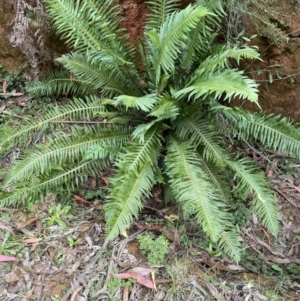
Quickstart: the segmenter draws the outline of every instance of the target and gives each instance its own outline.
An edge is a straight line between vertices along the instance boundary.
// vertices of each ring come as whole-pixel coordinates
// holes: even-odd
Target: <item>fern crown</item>
[[[47,146],[40,144],[36,150],[26,151],[5,175],[2,186],[1,205],[16,203],[25,197],[36,199],[49,192],[63,190],[73,191],[87,175],[96,174],[112,164],[115,171],[109,180],[109,192],[104,207],[105,211],[107,239],[112,239],[127,229],[143,207],[143,200],[150,196],[153,186],[158,184],[164,187],[165,201],[174,200],[181,206],[185,217],[193,216],[205,234],[236,260],[240,259],[240,245],[234,219],[230,213],[231,204],[238,198],[250,201],[251,208],[272,234],[277,235],[279,218],[273,193],[268,188],[268,183],[252,161],[243,157],[237,150],[234,155],[228,147],[226,136],[239,143],[251,140],[300,157],[300,135],[293,124],[277,117],[253,114],[223,106],[223,101],[237,97],[256,103],[258,99],[257,84],[241,71],[230,67],[232,61],[239,63],[241,59],[260,59],[257,51],[252,47],[223,46],[215,41],[217,27],[224,14],[220,1],[200,1],[179,10],[179,2],[175,0],[152,0],[148,2],[151,12],[145,25],[145,33],[133,46],[127,42],[128,36],[121,26],[121,9],[110,0],[46,0],[48,11],[54,27],[74,51],[58,58],[64,69],[54,71],[42,81],[32,83],[28,88],[30,93],[75,95],[74,99],[69,104],[50,111],[41,120],[28,122],[16,129],[8,125],[1,128],[0,145],[2,152],[15,145],[29,146],[32,137],[50,128],[56,133],[50,138]],[[75,126],[77,120],[101,122],[97,125]],[[64,128],[64,121],[75,123],[69,131]]]

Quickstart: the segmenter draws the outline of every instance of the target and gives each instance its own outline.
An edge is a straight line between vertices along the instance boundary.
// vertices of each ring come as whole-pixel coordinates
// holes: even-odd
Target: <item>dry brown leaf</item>
[[[29,225],[37,221],[38,220],[40,219],[37,217],[35,217],[29,220],[23,224],[17,227],[18,230],[24,229],[25,228]]]
[[[41,238],[30,238],[22,240],[23,243],[28,244],[34,244],[39,242],[43,239]]]
[[[154,289],[154,285],[151,280],[147,279],[141,275],[137,273],[131,272],[128,272],[124,273],[114,274],[114,276],[123,279],[134,279],[140,284],[151,289]]]

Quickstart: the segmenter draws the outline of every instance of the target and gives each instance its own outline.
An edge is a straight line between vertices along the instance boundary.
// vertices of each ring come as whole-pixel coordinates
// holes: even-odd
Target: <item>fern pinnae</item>
[[[257,169],[250,160],[245,159],[235,160],[236,161],[227,160],[226,162],[229,168],[233,170],[235,174],[235,178],[238,179],[237,186],[233,189],[241,195],[245,200],[249,193],[253,194],[252,200],[251,202],[253,210],[266,228],[268,228],[271,233],[276,236],[278,232],[279,223],[280,217],[276,206],[276,202],[274,194],[267,188],[267,182],[264,176],[256,171]]]
[[[96,92],[94,85],[89,81],[84,79],[80,79],[72,78],[68,70],[62,70],[58,69],[60,70],[55,70],[49,73],[42,81],[38,81],[31,83],[27,85],[27,91],[33,94],[40,95],[44,94],[49,95],[54,93],[61,94],[95,94]]]
[[[36,121],[26,121],[24,125],[7,135],[0,137],[0,151],[8,144],[12,141],[19,146],[18,142],[22,139],[24,141],[23,146],[27,146],[31,143],[31,139],[28,139],[32,134],[38,131],[43,132],[50,125],[54,123],[58,123],[59,121],[72,120],[87,120],[94,116],[99,115],[100,112],[105,116],[106,109],[99,103],[99,99],[95,97],[87,97],[84,102],[82,99],[74,99],[73,102],[61,107],[56,108],[44,114],[43,118]]]
[[[231,198],[229,187],[228,189],[228,184],[219,174],[220,170],[215,166],[209,163],[205,160],[204,160],[202,156],[198,153],[199,158],[201,161],[201,165],[204,172],[207,176],[208,179],[210,179],[212,185],[216,191],[216,194],[219,200],[228,204],[230,203],[230,196]]]
[[[156,1],[151,0],[147,1],[147,3],[149,5],[149,9],[153,12],[147,16],[146,27],[145,25],[146,31],[147,31],[154,28],[158,30],[164,23],[166,20],[167,16],[171,14],[177,10],[179,6],[179,0],[162,0]]]
[[[21,198],[25,197],[35,198],[37,202],[42,199],[47,193],[53,192],[66,191],[66,189],[70,191],[74,190],[75,186],[78,186],[80,181],[83,181],[87,176],[87,171],[89,175],[96,175],[97,173],[108,165],[109,161],[105,160],[100,161],[98,160],[89,160],[91,161],[82,162],[71,168],[67,168],[48,178],[45,174],[43,179],[39,178],[35,178],[34,183],[30,183],[30,185],[27,185],[18,189],[17,192],[11,193],[2,193],[3,198],[0,199],[0,207],[12,203],[12,202],[17,203],[21,201]],[[22,185],[24,186],[26,183],[25,181]]]
[[[75,133],[73,132],[73,138],[71,138],[66,135],[60,137],[49,142],[50,146],[50,148],[43,145],[39,145],[39,151],[33,151],[23,159],[17,161],[12,167],[4,179],[3,186],[6,187],[12,182],[26,180],[36,173],[39,174],[44,174],[53,163],[61,165],[68,161],[68,164],[72,164],[79,159],[92,148],[96,146],[104,148],[118,145],[120,149],[129,139],[132,130],[128,127],[115,127],[108,129],[102,129],[99,127],[91,127],[88,134],[88,128],[86,125],[84,134],[82,130]]]
[[[146,135],[144,141],[142,142],[133,141],[128,143],[124,148],[124,153],[121,154],[117,164],[118,168],[124,170],[124,172],[137,170],[140,164],[144,165],[146,161],[147,162],[153,162],[153,164],[156,164],[157,153],[161,147],[161,132],[160,125],[156,123],[149,131]]]
[[[205,146],[204,152],[203,154],[205,159],[214,162],[220,166],[224,165],[223,159],[224,155],[222,148],[219,145],[219,141],[220,141],[218,133],[214,132],[210,127],[210,124],[203,116],[202,117],[200,111],[199,114],[194,114],[188,117],[178,120],[175,124],[176,129],[176,133],[178,137],[184,140],[190,138],[193,143],[197,146],[201,143]]]
[[[235,262],[239,262],[241,258],[241,245],[238,240],[238,235],[237,230],[236,232],[234,228],[231,229],[222,231],[219,238],[218,244],[222,250],[232,258],[233,258]]]
[[[83,78],[91,83],[94,87],[94,91],[101,89],[105,92],[117,92],[117,94],[124,94],[133,95],[135,87],[131,87],[131,82],[126,79],[116,67],[112,70],[112,67],[109,68],[102,63],[94,64],[90,63],[83,55],[75,53],[65,55],[57,59],[62,64],[75,75],[75,81],[78,77],[79,82]]]
[[[151,162],[143,162],[135,172],[129,172],[126,174],[122,171],[116,174],[114,178],[111,181],[110,195],[108,197],[108,202],[104,205],[105,213],[107,234],[106,239],[109,240],[124,232],[130,225],[134,217],[137,217],[142,205],[143,197],[149,196],[151,189],[155,182],[155,176]]]
[[[156,73],[156,85],[158,86],[160,79],[161,72],[160,67],[167,73],[174,69],[174,64],[179,48],[184,46],[187,38],[187,34],[194,28],[196,27],[200,19],[204,17],[209,13],[207,9],[203,7],[189,5],[189,6],[179,12],[175,12],[169,16],[167,18],[165,22],[161,27],[158,34],[155,30],[153,30],[147,33],[151,41],[154,45],[153,49],[152,58],[154,66]],[[158,43],[159,44],[159,48],[155,45]]]
[[[256,113],[250,114],[247,112],[242,112],[245,114],[240,114],[241,118],[237,118],[237,126],[240,130],[239,134],[243,136],[246,139],[255,140],[260,142],[266,147],[270,147],[273,149],[282,151],[292,156],[296,156],[300,160],[300,135],[299,130],[294,123],[288,121],[287,118],[283,118],[279,116],[267,115],[260,113]]]
[[[197,220],[202,227],[204,231],[213,241],[217,241],[218,238],[222,230],[220,225],[224,223],[224,216],[220,209],[225,207],[223,204],[217,201],[210,183],[208,181],[205,177],[193,146],[187,142],[182,142],[175,138],[171,138],[168,147],[168,152],[165,159],[166,171],[170,179],[170,183],[172,194],[177,202],[181,205],[186,214],[195,214]]]

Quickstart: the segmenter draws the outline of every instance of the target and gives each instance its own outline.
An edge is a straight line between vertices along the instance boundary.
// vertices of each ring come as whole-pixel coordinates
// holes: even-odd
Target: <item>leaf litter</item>
[[[50,216],[49,209],[60,201],[55,194],[49,195],[40,203],[35,206],[33,212],[23,208],[17,209],[0,208],[0,299],[5,301],[54,300],[92,301],[97,300],[187,300],[248,301],[269,300],[270,292],[277,288],[277,300],[300,300],[299,267],[300,260],[300,176],[298,172],[290,172],[289,166],[300,167],[291,163],[280,153],[256,152],[252,149],[247,153],[256,160],[269,179],[278,201],[278,206],[282,216],[280,231],[277,238],[272,237],[257,221],[257,217],[253,214],[242,229],[240,239],[247,247],[247,260],[238,264],[218,254],[211,253],[195,241],[207,239],[200,233],[189,233],[189,229],[179,230],[175,224],[181,220],[181,215],[174,214],[178,208],[164,207],[159,186],[153,192],[153,198],[146,200],[144,213],[128,231],[128,237],[117,239],[104,246],[105,230],[104,215],[101,202],[89,201],[79,194],[73,194],[74,202],[71,207],[72,218],[65,216],[61,217],[66,229],[55,223],[48,225],[44,222],[45,216]],[[168,254],[164,266],[147,266],[147,259],[139,250],[137,236],[144,232],[165,236],[170,242]],[[98,187],[97,180],[101,181],[104,188],[109,184],[102,174],[99,179],[91,178],[86,187]],[[185,235],[190,238],[184,246],[181,238]],[[3,158],[6,167],[13,163]],[[117,277],[122,282],[114,282]],[[259,270],[258,264],[264,268]]]

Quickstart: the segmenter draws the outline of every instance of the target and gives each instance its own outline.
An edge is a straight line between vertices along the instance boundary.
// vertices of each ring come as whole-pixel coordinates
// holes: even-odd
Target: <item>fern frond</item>
[[[158,98],[156,94],[149,94],[141,97],[137,97],[126,95],[121,95],[117,97],[115,97],[115,100],[113,104],[116,106],[123,105],[127,108],[125,109],[131,108],[135,108],[145,112],[149,112],[154,106],[157,102]]]
[[[236,118],[231,120],[236,122],[234,128],[239,130],[238,135],[249,141],[258,141],[265,147],[282,151],[291,156],[295,156],[300,160],[300,134],[299,129],[296,124],[286,118],[282,118],[281,116],[267,115],[260,113],[251,113],[240,110],[237,114],[232,111],[227,113],[233,113]]]
[[[34,199],[37,201],[42,199],[46,194],[51,192],[68,191],[74,191],[75,187],[77,187],[79,183],[86,179],[88,175],[96,175],[101,170],[108,166],[109,162],[108,160],[90,160],[90,161],[78,163],[75,167],[69,168],[58,167],[54,167],[53,171],[46,175],[41,178],[31,178],[29,183],[25,182],[20,184],[21,187],[13,187],[17,190],[12,193],[1,192],[0,207],[21,203],[22,199],[28,199],[26,198]]]
[[[202,62],[200,64],[198,68],[195,73],[196,73],[196,77],[206,74],[210,76],[218,70],[223,70],[226,66],[227,70],[229,67],[229,63],[228,59],[234,59],[238,64],[242,58],[254,60],[253,59],[261,60],[260,55],[257,50],[251,47],[247,47],[239,48],[235,47],[226,49],[227,48],[223,47],[219,48],[218,52],[208,57]]]
[[[223,0],[197,0],[197,4],[208,8],[211,11],[220,16],[224,16],[226,14],[223,8]]]
[[[140,164],[144,165],[146,161],[147,162],[153,162],[154,166],[156,164],[157,152],[160,148],[162,136],[161,135],[161,129],[159,124],[154,125],[146,134],[143,143],[134,141],[128,143],[124,148],[124,153],[120,154],[119,161],[118,159],[117,165],[118,169],[124,171],[124,173],[131,171],[138,170]]]
[[[63,64],[65,68],[69,70],[75,77],[75,80],[84,80],[90,83],[93,87],[95,92],[101,89],[104,95],[110,96],[117,94],[125,94],[132,95],[136,94],[135,88],[132,84],[120,71],[118,67],[111,64],[110,65],[103,62],[100,62],[92,64],[88,58],[84,55],[76,53],[72,53],[70,54],[61,56],[57,61]]]
[[[232,258],[233,258],[235,262],[239,262],[241,258],[241,245],[238,240],[238,232],[233,229],[226,231],[222,231],[220,235],[218,244],[222,250]]]
[[[176,118],[179,114],[179,109],[178,102],[170,97],[170,96],[166,94],[162,96],[161,96],[156,106],[152,109],[150,114],[149,115],[157,118],[157,121],[167,119],[172,119]]]
[[[219,200],[226,203],[227,204],[231,203],[230,202],[231,195],[228,183],[225,180],[220,174],[220,169],[203,159],[201,155],[199,155],[199,159],[201,160],[201,166],[203,171],[206,175],[208,179],[210,179],[211,184],[215,191],[215,193]]]
[[[258,92],[257,85],[254,80],[250,79],[244,75],[242,71],[232,70],[224,70],[219,72],[216,72],[210,75],[206,74],[198,77],[195,77],[189,86],[174,93],[174,97],[179,98],[186,97],[190,100],[192,97],[197,99],[198,98],[206,99],[208,96],[212,95],[215,99],[219,99],[223,97],[228,100],[234,97],[239,97],[243,99],[247,99],[254,102],[258,105]]]
[[[223,158],[224,160],[224,151],[220,146],[220,142],[219,133],[214,131],[209,120],[202,115],[201,112],[198,112],[189,116],[185,116],[184,118],[180,119],[174,123],[176,134],[180,139],[185,140],[189,139],[197,148],[201,143],[204,147],[203,152],[203,158],[208,161],[213,162],[220,166],[224,165]]]
[[[182,142],[171,137],[168,147],[168,152],[165,158],[166,170],[167,174],[170,179],[170,184],[172,193],[175,199],[182,207],[186,215],[194,214],[197,220],[202,227],[204,231],[213,241],[217,241],[222,231],[222,226],[224,223],[224,204],[218,202],[208,179],[203,175],[205,174],[202,170],[200,162],[193,146],[187,142]]]
[[[174,12],[172,15],[168,16],[164,24],[163,24],[158,32],[154,29],[146,33],[146,37],[150,46],[151,53],[150,58],[153,64],[156,74],[156,78],[155,82],[158,87],[159,81],[160,83],[161,66],[165,73],[169,73],[173,71],[174,67],[174,63],[181,48],[184,47],[188,37],[187,35],[191,30],[195,28],[200,20],[207,15],[210,14],[206,8],[202,7],[189,5],[185,9],[178,12]]]
[[[112,147],[121,149],[124,144],[129,140],[132,130],[128,127],[119,127],[115,126],[106,129],[102,127],[93,127],[85,126],[85,129],[80,128],[76,130],[73,127],[72,136],[64,134],[59,137],[57,136],[51,141],[49,141],[50,146],[40,145],[35,145],[40,149],[31,152],[23,159],[17,161],[12,167],[4,179],[3,186],[5,188],[13,182],[18,182],[28,180],[34,174],[45,174],[52,164],[57,164],[61,166],[65,163],[72,164],[84,157],[87,152],[97,146],[103,148],[104,150]],[[107,157],[108,153],[106,154],[103,158]]]
[[[59,70],[54,70],[49,73],[42,81],[37,81],[27,84],[27,92],[34,94],[41,95],[45,94],[48,95],[56,93],[59,94],[66,94],[64,95],[71,94],[81,95],[88,94],[95,94],[97,91],[93,83],[85,79],[72,78],[72,77],[68,70],[64,69],[57,69]]]
[[[245,200],[251,192],[251,203],[253,211],[255,212],[262,223],[273,235],[277,235],[278,231],[278,226],[280,217],[276,205],[276,201],[273,193],[267,188],[268,184],[265,178],[258,170],[251,161],[245,158],[246,159],[234,160],[236,161],[227,160],[226,162],[229,168],[233,170],[235,174],[234,179],[237,179],[237,184],[233,191],[239,194]]]
[[[54,108],[54,109],[49,111],[44,115],[42,119],[31,121],[26,121],[21,127],[17,128],[13,128],[9,125],[1,126],[0,129],[0,152],[4,150],[9,149],[13,145],[24,146],[28,146],[31,142],[34,135],[38,132],[42,133],[48,128],[52,126],[53,124],[58,125],[58,121],[73,120],[88,120],[93,117],[98,115],[109,116],[110,114],[101,104],[98,98],[94,97],[88,97],[84,100],[80,99],[74,99],[73,102],[61,107]]]
[[[155,182],[154,171],[150,161],[145,161],[140,164],[137,170],[126,173],[121,171],[112,179],[110,179],[111,186],[110,190],[111,192],[107,202],[104,206],[106,223],[106,239],[109,240],[114,238],[125,231],[129,227],[132,222],[134,217],[138,217],[139,212],[142,207],[143,197],[148,197]]]
[[[124,45],[124,38],[119,38],[121,30],[118,27],[121,20],[117,13],[115,8],[111,6],[112,2],[111,0],[104,0],[104,2],[97,2],[91,0],[83,2],[79,0],[74,1],[70,0],[47,0],[49,16],[53,20],[55,28],[70,45],[78,51],[94,50],[103,51],[110,57],[121,65],[128,63],[127,50],[121,45]],[[97,11],[93,11],[95,7]]]
[[[164,23],[169,15],[170,15],[178,9],[179,5],[179,0],[157,0],[159,1],[153,0],[155,1],[151,0],[147,2],[148,6],[151,11],[151,14],[149,14],[147,20],[145,28],[146,31],[153,29],[157,29],[158,30]]]

